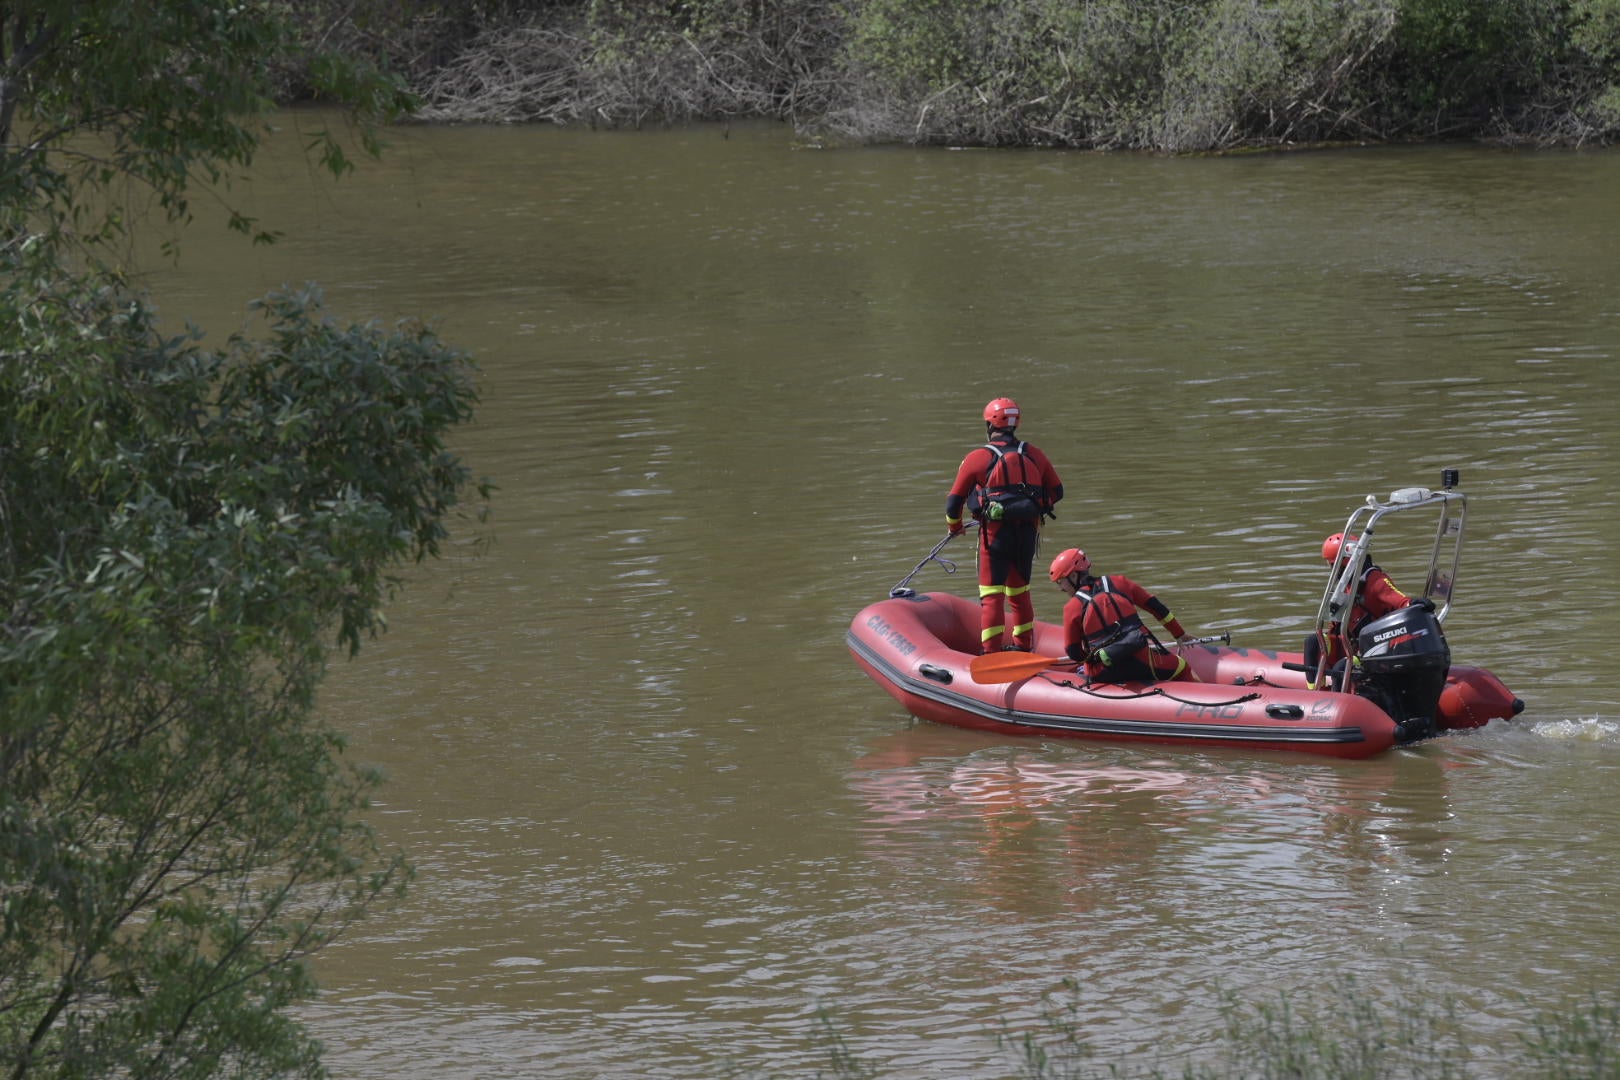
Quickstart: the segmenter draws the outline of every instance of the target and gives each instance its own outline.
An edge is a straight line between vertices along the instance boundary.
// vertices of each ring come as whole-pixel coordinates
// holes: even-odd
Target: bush
[[[440,344],[426,327],[341,327],[320,317],[317,293],[276,293],[260,304],[271,326],[265,340],[234,336],[223,354],[202,352],[193,337],[161,335],[152,309],[120,287],[29,258],[11,259],[0,301],[0,586],[0,902],[0,1068],[19,1076],[319,1076],[318,1047],[284,1010],[314,992],[304,960],[405,881],[403,860],[381,851],[360,816],[379,777],[342,760],[342,738],[311,715],[332,634],[352,652],[379,626],[395,563],[434,555],[469,474],[443,446],[444,432],[469,418],[474,396],[466,357]]]
[[[1329,141],[1462,136],[1603,142],[1618,133],[1610,92],[1620,81],[1620,0],[1574,0],[1567,6],[1515,0],[1067,0],[685,0],[653,5],[619,0],[528,5],[490,24],[420,84],[427,119],[528,120],[617,125],[747,116],[787,118],[812,135],[845,139],[997,145],[1045,145],[1185,151]]]

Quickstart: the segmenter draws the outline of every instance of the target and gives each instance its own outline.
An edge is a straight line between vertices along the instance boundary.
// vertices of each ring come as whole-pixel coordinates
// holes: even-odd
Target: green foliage
[[[1533,1017],[1531,1032],[1520,1037],[1536,1065],[1540,1080],[1613,1080],[1620,1075],[1620,1006],[1595,994],[1575,1007]]]
[[[1573,107],[1576,112],[1584,111],[1592,129],[1598,132],[1620,130],[1620,0],[1573,0],[1571,7],[1571,56],[1572,81],[1579,83],[1580,99]]]
[[[1077,979],[1065,978],[1061,985],[1061,994],[1050,992],[1041,995],[1041,1030],[1016,1033],[1004,1024],[996,1036],[996,1043],[1002,1051],[1016,1058],[1020,1066],[1020,1074],[1033,1080],[1057,1080],[1062,1077],[1090,1075],[1090,1064],[1094,1056],[1093,1047],[1083,1038],[1079,1002],[1082,990]]]
[[[1472,1050],[1456,1024],[1455,1004],[1436,1002],[1424,993],[1386,987],[1377,995],[1364,991],[1353,977],[1335,975],[1307,998],[1297,999],[1281,993],[1274,999],[1245,1003],[1229,993],[1225,998],[1228,1052],[1240,1074],[1262,1078],[1313,1077],[1322,1080],[1372,1080],[1385,1075],[1443,1080],[1468,1076]],[[1337,1007],[1324,1011],[1321,1001],[1330,1001]]]
[[[761,0],[670,0],[651,4],[642,0],[585,0],[582,10],[584,33],[590,45],[589,64],[596,70],[632,83],[639,82],[638,74],[667,73],[666,78],[690,72],[694,61],[717,72],[710,57],[714,49],[729,49],[749,40],[748,36],[760,29],[764,14]]]
[[[895,84],[935,91],[974,76],[975,34],[995,8],[994,0],[869,0],[851,6],[854,13],[849,47],[852,56]]]
[[[1611,85],[1604,88],[1590,104],[1594,123],[1602,130],[1620,130],[1620,85]]]
[[[0,1065],[11,1078],[322,1076],[318,1047],[286,1011],[314,991],[304,960],[403,883],[408,871],[399,856],[383,853],[360,816],[379,777],[344,761],[342,739],[311,715],[332,638],[352,653],[379,627],[398,563],[437,555],[470,475],[443,438],[472,414],[472,365],[424,325],[344,326],[323,317],[315,289],[266,296],[264,336],[234,335],[218,353],[202,350],[200,333],[162,334],[153,310],[103,267],[97,244],[124,233],[135,187],[170,220],[185,219],[196,188],[219,188],[253,161],[280,66],[301,63],[310,89],[345,106],[366,151],[377,151],[376,126],[409,100],[373,66],[331,55],[295,55],[292,6],[263,1],[32,0],[0,11],[0,929]],[[336,175],[352,166],[339,136],[317,131],[307,150]]]
[[[424,93],[438,118],[639,124],[649,117],[675,121],[746,114],[783,117],[814,134],[841,138],[996,145],[1047,145],[1187,151],[1311,142],[1461,136],[1512,137],[1574,143],[1611,140],[1620,133],[1620,0],[1084,0],[661,0],[561,0],[525,11],[521,31],[483,33],[431,79]]]
[[[906,11],[907,41],[950,41],[955,49],[936,65],[956,80],[948,87],[932,90],[913,127],[953,141],[1181,150],[1221,148],[1256,140],[1285,141],[1330,138],[1359,127],[1359,104],[1367,99],[1355,81],[1388,40],[1396,0],[1375,0],[1329,5],[1313,0],[1097,0],[1081,5],[1058,0],[1007,0],[975,10],[929,32],[920,21],[924,9]],[[913,52],[939,57],[942,51],[915,50],[896,56],[868,43],[862,56],[898,71]],[[891,22],[865,21],[868,33],[891,30]],[[869,3],[858,7],[864,13],[884,10]]]
[[[1178,43],[1153,144],[1170,149],[1221,149],[1248,141],[1311,142],[1367,136],[1371,126],[1366,113],[1372,95],[1360,80],[1387,47],[1395,20],[1394,0],[1377,0],[1328,6],[1312,2],[1261,4],[1248,0],[1220,0],[1209,5],[1202,22],[1189,39]]]
[[[1522,1005],[1524,1031],[1506,1027],[1493,1045],[1482,1045],[1466,1032],[1464,1007],[1455,1000],[1412,987],[1383,984],[1371,991],[1349,975],[1331,975],[1304,992],[1247,1000],[1229,991],[1218,992],[1223,1029],[1212,1034],[1198,1064],[1103,1062],[1083,1034],[1084,989],[1076,980],[1064,980],[1060,992],[1043,996],[1040,1027],[1020,1034],[1003,1028],[996,1041],[1028,1080],[1170,1080],[1381,1080],[1498,1080],[1502,1077],[1534,1077],[1538,1080],[1612,1080],[1620,1075],[1616,1038],[1620,1035],[1620,1011],[1611,997],[1594,996],[1574,1007]]]
[[[1443,114],[1457,112],[1467,115],[1502,106],[1505,101],[1537,84],[1554,57],[1553,23],[1542,0],[1403,0],[1397,29],[1402,95],[1418,111]]]
[[[1181,151],[1338,140],[1509,134],[1568,141],[1609,138],[1616,130],[1606,94],[1620,82],[1614,49],[1615,0],[1587,0],[1572,6],[1540,4],[1538,0],[1168,0],[1009,0],[942,11],[923,0],[849,0],[851,61],[881,93],[881,107],[847,106],[833,117],[846,134],[985,144],[1046,144]]]
[[[1575,45],[1584,51],[1597,63],[1612,64],[1620,59],[1620,0],[1571,0],[1572,37]]]
[[[375,124],[399,116],[413,101],[396,82],[362,61],[295,53],[294,8],[264,0],[167,0],[160,4],[131,4],[121,0],[36,0],[8,6],[0,19],[0,239],[30,230],[96,241],[120,234],[128,225],[127,185],[146,190],[159,211],[174,221],[187,217],[194,186],[225,186],[234,171],[249,165],[264,130],[280,71],[297,62],[305,65],[312,94],[346,104],[359,122],[362,144],[374,150]],[[337,173],[349,166],[339,137],[322,131],[316,156]],[[254,231],[253,220],[236,214],[231,225],[244,233]]]
[[[194,336],[163,336],[149,307],[119,288],[34,261],[13,264],[0,304],[0,560],[0,982],[0,1062],[12,1076],[319,1076],[317,1049],[283,1011],[314,990],[301,961],[404,880],[404,864],[382,852],[358,817],[379,777],[343,763],[341,739],[310,715],[331,633],[352,651],[378,625],[395,563],[436,553],[469,473],[443,443],[445,432],[471,415],[471,365],[421,325],[344,327],[322,317],[316,292],[272,294],[258,305],[269,326],[262,341],[236,335],[220,353],[201,351]]]
[[[838,1080],[878,1080],[879,1071],[860,1059],[848,1044],[832,1013],[823,1007],[817,1007],[812,1039],[828,1057],[832,1077]],[[817,1072],[818,1079],[824,1074]]]
[[[671,0],[661,3],[649,3],[644,0],[585,0],[584,13],[588,25],[605,39],[633,39],[668,34],[702,37],[735,31],[757,21],[762,14],[758,0]]]

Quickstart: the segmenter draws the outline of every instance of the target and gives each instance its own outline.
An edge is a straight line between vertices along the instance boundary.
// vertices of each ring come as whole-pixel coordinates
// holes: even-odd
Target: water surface
[[[1014,1072],[990,1033],[1035,1024],[1042,994],[1076,978],[1082,1026],[1103,1059],[1131,1067],[1204,1058],[1218,1043],[1217,994],[1309,993],[1341,973],[1382,995],[1410,985],[1459,1003],[1472,1038],[1506,1047],[1528,1014],[1616,984],[1620,713],[1607,647],[1618,635],[1614,408],[1620,397],[1620,156],[1442,147],[1190,159],[1049,152],[799,148],[783,129],[734,127],[610,134],[531,128],[404,128],[386,160],[333,187],[298,163],[291,129],[237,194],[286,241],[256,250],[201,226],[186,233],[183,266],[151,278],[164,312],[226,330],[242,323],[243,301],[281,282],[317,278],[345,317],[428,314],[482,362],[484,406],[457,449],[501,487],[481,557],[468,527],[449,561],[417,571],[385,637],[334,671],[322,708],[390,778],[377,823],[419,866],[413,894],[321,958],[324,999],[310,1010],[338,1078],[715,1077],[728,1069],[811,1076],[829,1060],[813,1038],[815,1010],[830,1007],[855,1053],[889,1077],[1001,1078]],[[851,616],[906,574],[943,534],[943,495],[991,397],[1012,394],[1069,488],[1045,554],[1074,543],[1164,595],[1194,634],[1229,630],[1239,645],[1296,649],[1323,585],[1319,546],[1361,499],[1459,470],[1472,503],[1450,635],[1458,661],[1490,666],[1530,704],[1521,720],[1361,761],[987,737],[912,721],[855,667],[842,643]],[[956,577],[931,567],[916,585],[973,593],[970,548]],[[1056,618],[1059,595],[1037,589],[1037,614]]]

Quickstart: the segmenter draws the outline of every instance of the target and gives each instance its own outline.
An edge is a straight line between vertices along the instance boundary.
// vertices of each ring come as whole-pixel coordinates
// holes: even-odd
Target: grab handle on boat
[[[1316,667],[1307,664],[1284,661],[1280,665],[1283,669],[1301,672],[1311,676],[1315,675]],[[1341,673],[1336,667],[1327,671],[1324,676],[1327,684],[1327,688],[1337,690]]]
[[[952,671],[932,665],[924,664],[919,667],[920,673],[926,678],[945,684],[950,684],[954,677]]]
[[[1322,684],[1316,690],[1338,690],[1338,682],[1344,676],[1337,664],[1322,672]],[[1290,661],[1283,661],[1282,668],[1291,672],[1304,672],[1309,683],[1309,677],[1314,677],[1316,668],[1309,664],[1296,664]]]

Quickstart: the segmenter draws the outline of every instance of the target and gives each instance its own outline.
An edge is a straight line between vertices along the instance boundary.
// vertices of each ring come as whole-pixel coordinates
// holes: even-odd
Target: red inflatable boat
[[[1359,661],[1337,689],[1309,690],[1302,655],[1203,643],[1176,647],[1201,681],[1113,685],[1087,683],[1066,660],[1060,625],[1037,623],[1033,656],[1011,653],[978,659],[979,611],[977,603],[946,593],[918,594],[903,584],[853,618],[847,644],[860,666],[911,714],[930,721],[997,733],[1301,751],[1347,758],[1372,756],[1397,745],[1518,715],[1525,707],[1495,675],[1482,668],[1452,665],[1440,623],[1450,609],[1466,501],[1448,489],[1403,488],[1385,504],[1370,496],[1346,524],[1344,550],[1333,566],[1317,618],[1317,633],[1329,633],[1339,612],[1350,610],[1379,520],[1386,514],[1433,507],[1441,512],[1421,604],[1397,610],[1363,627],[1354,645]],[[917,568],[938,556],[938,547]]]

